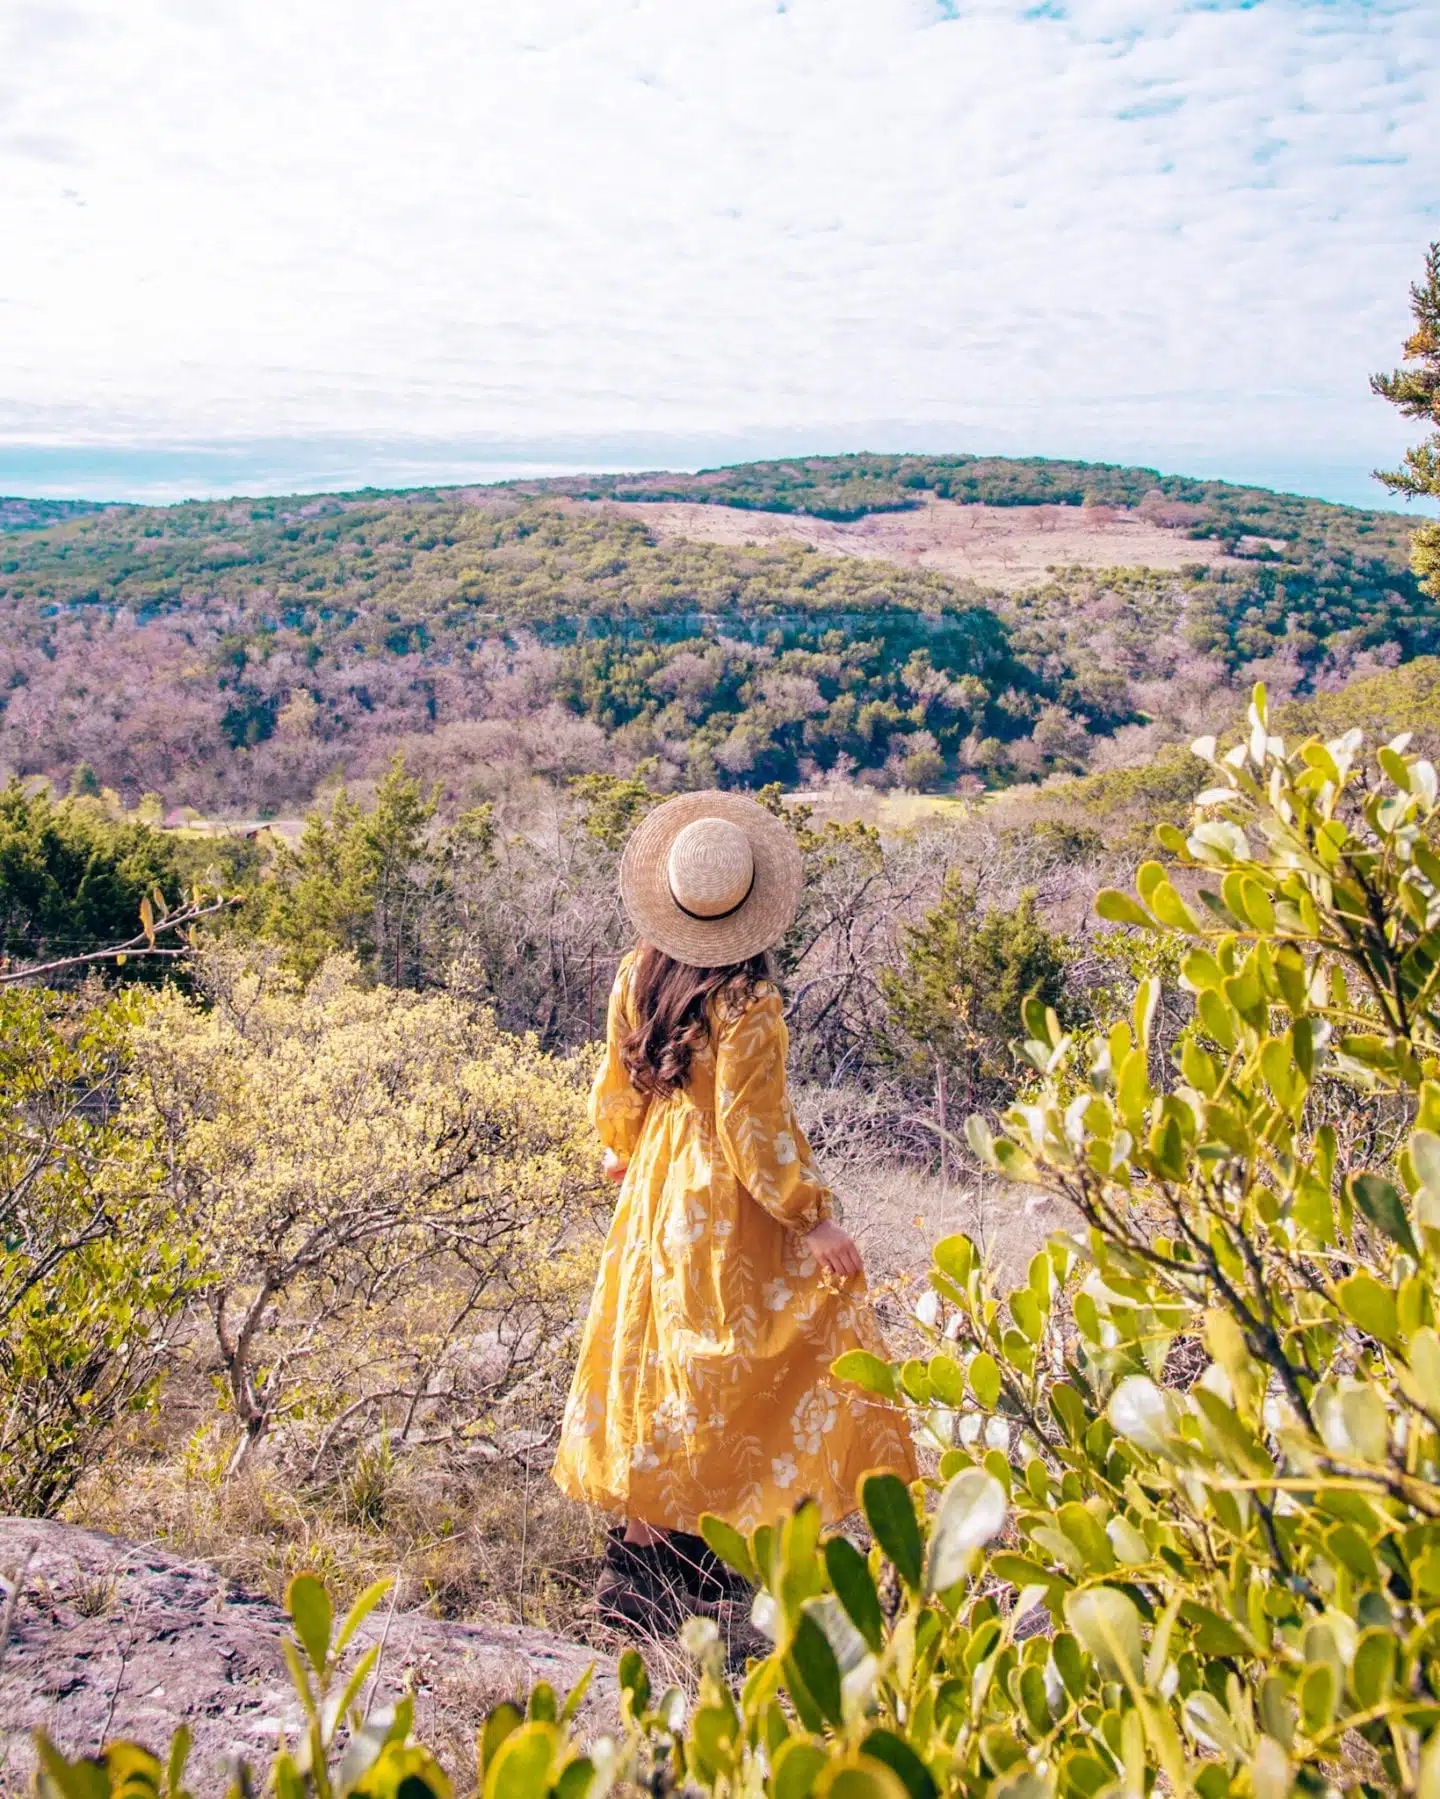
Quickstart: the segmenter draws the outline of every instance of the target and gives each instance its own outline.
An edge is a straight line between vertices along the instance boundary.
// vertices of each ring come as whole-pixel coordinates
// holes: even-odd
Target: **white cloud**
[[[1173,0],[786,0],[150,0],[13,3],[0,13],[0,443],[348,435],[481,440],[660,434],[935,440],[957,447],[1153,456],[1221,468],[1265,456],[1366,465],[1404,441],[1405,430],[1365,388],[1369,369],[1393,362],[1425,241],[1440,234],[1440,8],[1431,0],[1276,0],[1200,6]]]

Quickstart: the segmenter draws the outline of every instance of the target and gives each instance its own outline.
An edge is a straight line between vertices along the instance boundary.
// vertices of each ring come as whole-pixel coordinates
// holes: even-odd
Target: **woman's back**
[[[605,1057],[592,1100],[592,1114],[603,1138],[607,1123],[629,1146],[623,1158],[631,1163],[648,1139],[664,1134],[663,1180],[692,1193],[699,1185],[737,1184],[787,1231],[807,1231],[832,1215],[831,1196],[819,1176],[789,1098],[785,1068],[788,1040],[779,990],[766,978],[735,978],[720,985],[705,998],[687,1056],[683,1082],[664,1092],[645,1092],[637,1085],[633,1058],[626,1050],[644,1030],[642,962],[633,956],[621,963],[612,1000]]]

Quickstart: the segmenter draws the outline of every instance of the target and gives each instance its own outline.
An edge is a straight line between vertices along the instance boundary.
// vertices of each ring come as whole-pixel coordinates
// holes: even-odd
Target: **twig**
[[[392,1598],[380,1644],[362,1719],[362,1726],[367,1722],[378,1691],[380,1675],[397,1605],[400,1585],[401,1568],[397,1563],[392,1590]]]
[[[522,1492],[522,1537],[519,1566],[517,1611],[519,1624],[524,1626],[524,1592],[528,1538],[528,1495],[530,1475],[530,1459],[527,1452],[523,1457],[525,1475]]]
[[[143,932],[126,942],[83,954],[60,958],[39,964],[14,968],[0,966],[0,987],[40,976],[123,957],[142,957],[180,960],[192,952],[188,943],[182,948],[158,948],[153,938],[162,932],[180,929],[239,904],[239,898],[226,896],[208,904],[183,908],[167,918],[155,922],[152,928]]]
[[[135,1626],[133,1617],[127,1610],[127,1637],[120,1649],[120,1663],[114,1685],[111,1692],[104,1720],[99,1735],[98,1750],[103,1751],[107,1741],[135,1637]]]
[[[3,1664],[8,1649],[18,1605],[30,1563],[36,1551],[36,1545],[33,1541],[26,1551],[17,1571],[0,1620],[0,1664]]]

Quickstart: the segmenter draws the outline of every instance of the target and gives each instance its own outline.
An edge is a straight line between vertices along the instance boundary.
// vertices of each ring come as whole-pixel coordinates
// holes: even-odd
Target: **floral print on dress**
[[[663,1236],[663,1248],[672,1259],[699,1242],[705,1234],[708,1226],[708,1212],[697,1196],[689,1195],[668,1215]]]
[[[697,1421],[696,1407],[688,1401],[675,1396],[662,1402],[656,1409],[654,1420],[655,1441],[660,1448],[675,1448],[695,1433]]]
[[[802,1399],[793,1416],[792,1423],[796,1448],[811,1456],[819,1453],[838,1416],[838,1404],[836,1396],[832,1391],[818,1387]]]
[[[785,1090],[787,1040],[778,993],[763,985],[748,1005],[731,1012],[713,1007],[709,1040],[697,1049],[685,1091],[650,1103],[636,1093],[620,1060],[619,1044],[632,1019],[628,957],[610,995],[606,1054],[591,1097],[591,1118],[603,1143],[628,1162],[584,1330],[553,1477],[567,1494],[662,1527],[694,1530],[706,1510],[748,1529],[814,1496],[831,1522],[853,1510],[859,1475],[880,1466],[914,1478],[914,1451],[904,1413],[834,1382],[829,1366],[856,1346],[886,1354],[862,1283],[827,1282],[802,1239],[832,1208]]]

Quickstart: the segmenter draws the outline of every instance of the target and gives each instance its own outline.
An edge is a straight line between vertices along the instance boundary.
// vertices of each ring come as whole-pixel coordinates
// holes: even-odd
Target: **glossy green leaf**
[[[871,1650],[878,1652],[882,1646],[884,1621],[879,1599],[865,1556],[845,1537],[837,1534],[824,1541],[823,1552],[828,1576],[837,1596],[853,1624]]]
[[[1418,1259],[1419,1251],[1405,1206],[1397,1189],[1388,1181],[1372,1173],[1361,1173],[1350,1178],[1349,1186],[1355,1204],[1377,1229],[1413,1257]]]
[[[1307,1735],[1313,1738],[1328,1729],[1334,1714],[1336,1684],[1334,1672],[1330,1665],[1322,1663],[1308,1668],[1299,1683],[1298,1696],[1302,1727]]]
[[[861,1750],[865,1756],[882,1763],[899,1779],[910,1799],[938,1799],[938,1789],[929,1771],[910,1745],[894,1732],[884,1728],[877,1728],[870,1731],[862,1741]]]
[[[176,1799],[180,1793],[192,1743],[192,1734],[187,1724],[181,1723],[177,1728],[172,1739],[167,1761],[165,1790],[170,1799]]]
[[[569,1692],[561,1709],[560,1722],[569,1724],[576,1716],[592,1684],[596,1665],[592,1662],[585,1670]]]
[[[896,1371],[893,1366],[872,1353],[861,1348],[844,1353],[833,1362],[831,1371],[837,1380],[859,1385],[863,1390],[894,1401],[899,1393]]]
[[[973,1241],[961,1232],[940,1240],[931,1251],[932,1259],[936,1267],[963,1289],[968,1282],[970,1274],[975,1265],[975,1251]]]
[[[966,1377],[964,1369],[952,1356],[941,1353],[932,1357],[928,1365],[929,1378],[935,1394],[943,1404],[958,1409],[963,1402],[966,1390]]]
[[[1400,1341],[1396,1303],[1394,1293],[1368,1272],[1361,1271],[1337,1283],[1336,1298],[1345,1314],[1359,1329],[1389,1345],[1397,1345]]]
[[[773,1799],[809,1799],[828,1760],[825,1750],[814,1743],[801,1738],[792,1737],[782,1745],[775,1756],[772,1783]]]
[[[1143,1668],[1143,1643],[1139,1611],[1127,1595],[1112,1587],[1098,1586],[1072,1592],[1065,1597],[1065,1616],[1070,1629],[1107,1678],[1122,1679],[1126,1673],[1136,1682],[1140,1680]]]
[[[1113,888],[1103,888],[1097,893],[1094,903],[1094,909],[1097,916],[1108,923],[1151,929],[1155,929],[1155,922],[1136,900],[1122,890]]]
[[[492,1763],[502,1743],[525,1722],[523,1713],[513,1702],[503,1701],[490,1711],[481,1730],[477,1745],[477,1755],[482,1782],[486,1771]]]
[[[896,1774],[882,1762],[868,1757],[860,1757],[853,1764],[829,1766],[821,1776],[815,1788],[817,1799],[908,1799],[906,1787]]]
[[[968,1365],[967,1374],[970,1387],[981,1407],[988,1411],[993,1410],[1000,1396],[1002,1382],[1000,1369],[994,1357],[983,1351],[974,1357]]]
[[[973,1554],[995,1538],[1004,1528],[1008,1507],[1006,1491],[999,1481],[982,1469],[974,1468],[961,1472],[946,1485],[931,1525],[925,1582],[928,1593],[942,1592],[966,1576]]]
[[[579,1756],[567,1764],[553,1784],[554,1799],[587,1799],[597,1777],[597,1770],[594,1762],[587,1756]]]
[[[329,1655],[333,1613],[329,1595],[323,1583],[313,1574],[302,1572],[292,1578],[286,1590],[286,1609],[312,1669],[319,1675],[325,1670]]]
[[[837,1726],[841,1720],[841,1670],[828,1638],[815,1617],[808,1609],[802,1611],[791,1636],[790,1654],[807,1690],[827,1722]]]
[[[1356,1644],[1351,1670],[1351,1681],[1358,1705],[1367,1710],[1379,1705],[1389,1697],[1394,1681],[1398,1656],[1398,1643],[1393,1630],[1385,1627],[1375,1627],[1362,1633]]]
[[[651,1698],[651,1685],[644,1661],[638,1650],[628,1648],[620,1657],[617,1673],[620,1689],[627,1697],[633,1715],[638,1718],[644,1714]]]
[[[712,1514],[704,1513],[699,1520],[700,1533],[707,1546],[727,1566],[736,1572],[752,1587],[760,1584],[760,1578],[747,1539],[734,1526]]]
[[[536,1799],[547,1794],[558,1741],[556,1726],[549,1722],[537,1720],[528,1722],[509,1734],[499,1746],[487,1770],[483,1791],[484,1799]]]
[[[527,1707],[527,1718],[533,1721],[553,1723],[558,1722],[559,1704],[557,1696],[549,1682],[540,1680],[531,1687]]]
[[[885,1471],[863,1476],[859,1490],[862,1508],[873,1535],[883,1551],[909,1586],[919,1587],[923,1566],[923,1545],[909,1488],[898,1476]]]

